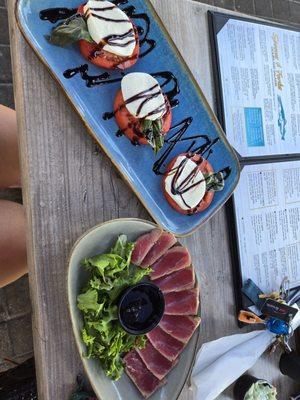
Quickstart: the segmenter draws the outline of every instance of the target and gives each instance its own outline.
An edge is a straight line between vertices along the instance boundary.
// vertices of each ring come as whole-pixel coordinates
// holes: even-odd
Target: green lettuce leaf
[[[82,311],[87,313],[91,311],[95,311],[97,315],[103,307],[103,304],[99,304],[98,301],[98,294],[97,290],[91,289],[89,289],[84,293],[78,296],[77,301],[78,299],[78,308]]]
[[[93,352],[94,343],[96,338],[95,337],[90,335],[87,331],[86,328],[83,328],[82,333],[82,339],[85,344],[87,348],[87,352],[86,357],[89,358],[90,358]]]
[[[86,346],[86,357],[98,359],[107,376],[114,380],[119,379],[123,372],[123,367],[122,356],[135,347],[143,348],[146,342],[144,336],[133,336],[124,331],[118,320],[118,312],[117,301],[121,293],[129,286],[136,284],[151,272],[151,268],[143,269],[131,264],[131,257],[134,246],[134,244],[127,241],[127,237],[121,234],[109,253],[105,254],[101,254],[82,260],[82,266],[89,272],[90,277],[88,282],[78,297],[78,308],[83,312],[84,320],[84,326],[82,330],[82,339]]]
[[[80,14],[76,14],[76,15],[69,18],[65,20],[57,26],[52,29],[50,36],[46,36],[47,41],[55,46],[65,47],[77,42],[82,39],[87,41],[91,43],[95,43],[91,37],[88,30],[87,24],[84,18]]]

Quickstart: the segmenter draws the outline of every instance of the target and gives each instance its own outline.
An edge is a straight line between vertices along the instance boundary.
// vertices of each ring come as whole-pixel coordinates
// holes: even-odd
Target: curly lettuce
[[[126,235],[121,235],[116,242],[108,254],[100,254],[93,257],[82,260],[82,266],[88,270],[90,274],[89,281],[80,294],[77,299],[77,305],[83,314],[84,324],[82,331],[82,339],[86,346],[86,357],[98,359],[107,376],[114,380],[118,380],[121,376],[123,372],[123,367],[122,356],[135,347],[141,348],[145,346],[145,336],[133,336],[124,331],[118,320],[118,314],[117,301],[120,294],[129,286],[136,284],[151,272],[150,268],[142,269],[131,264],[131,255],[135,244],[127,241]]]

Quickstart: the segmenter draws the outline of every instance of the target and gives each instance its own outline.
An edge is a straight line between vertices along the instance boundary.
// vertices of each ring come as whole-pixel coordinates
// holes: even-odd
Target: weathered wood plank
[[[75,378],[81,367],[72,335],[66,297],[66,269],[68,254],[76,238],[93,225],[112,218],[131,216],[149,218],[134,194],[130,191],[114,169],[107,157],[102,154],[87,134],[83,125],[47,71],[41,64],[21,36],[16,26],[13,12],[15,0],[8,0],[13,59],[14,79],[20,138],[20,147],[25,203],[28,226],[28,253],[30,274],[31,297],[33,305],[33,330],[39,389],[39,398],[44,400],[67,399],[74,385]],[[237,328],[234,313],[233,286],[224,208],[199,231],[183,241],[191,250],[201,283],[203,323],[201,327],[201,336],[203,342],[236,332]],[[153,0],[154,5],[204,91],[211,105],[214,99],[206,14],[209,6],[185,0]],[[275,367],[277,360],[273,356],[271,364],[266,358],[260,361],[255,369],[255,374],[272,380],[280,388],[280,398],[287,398],[287,392],[291,389]],[[192,399],[191,391],[185,390],[180,399]],[[230,390],[219,399],[230,399]]]

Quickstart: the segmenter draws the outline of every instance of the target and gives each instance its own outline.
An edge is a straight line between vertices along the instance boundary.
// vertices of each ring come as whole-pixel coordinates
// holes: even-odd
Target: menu
[[[219,116],[229,141],[238,154],[242,168],[240,180],[231,204],[229,226],[234,232],[232,243],[233,253],[238,258],[235,268],[237,290],[241,291],[242,284],[250,278],[266,293],[278,290],[284,278],[288,277],[291,288],[300,286],[300,32],[291,28],[220,13],[212,13],[210,17],[213,35],[214,67],[216,72]]]
[[[285,29],[241,20],[229,19],[218,34],[219,61],[224,109],[225,130],[229,139],[239,154],[243,157],[300,153],[300,32]]]
[[[244,280],[250,278],[267,294],[278,289],[284,277],[289,276],[291,287],[300,287],[300,161],[289,162],[247,165],[242,170],[240,182],[234,195],[235,208],[238,242],[242,275]]]

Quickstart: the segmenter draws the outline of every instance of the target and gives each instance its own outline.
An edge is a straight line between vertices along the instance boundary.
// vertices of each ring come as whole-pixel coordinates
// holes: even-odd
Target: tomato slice
[[[114,108],[115,116],[117,123],[120,129],[130,141],[134,144],[147,145],[148,143],[147,138],[143,135],[141,126],[140,119],[135,117],[129,112],[124,103],[124,100],[121,89],[117,93],[114,104]],[[167,98],[165,97],[167,104],[167,111],[163,117],[162,135],[166,135],[170,129],[172,121],[172,114],[171,107]]]
[[[168,174],[172,169],[176,162],[179,157],[188,155],[186,153],[182,153],[177,156],[171,161],[167,167],[167,170],[163,178],[163,192],[166,199],[172,208],[178,212],[186,215],[199,213],[199,212],[203,211],[209,207],[213,199],[214,195],[214,191],[207,191],[197,207],[191,210],[183,210],[174,200],[167,192],[165,189],[165,181]],[[198,168],[203,174],[212,172],[213,173],[214,171],[210,163],[200,155],[197,154],[190,158],[198,164]]]
[[[136,44],[133,54],[129,57],[125,57],[119,56],[104,50],[97,50],[97,44],[91,43],[85,40],[80,40],[78,41],[80,51],[84,58],[96,65],[102,68],[109,69],[119,69],[123,70],[129,68],[134,65],[137,61],[139,56],[140,49],[139,42],[139,36],[136,28],[134,24]],[[84,4],[78,7],[77,12],[83,16]],[[92,56],[96,50],[96,56]]]

